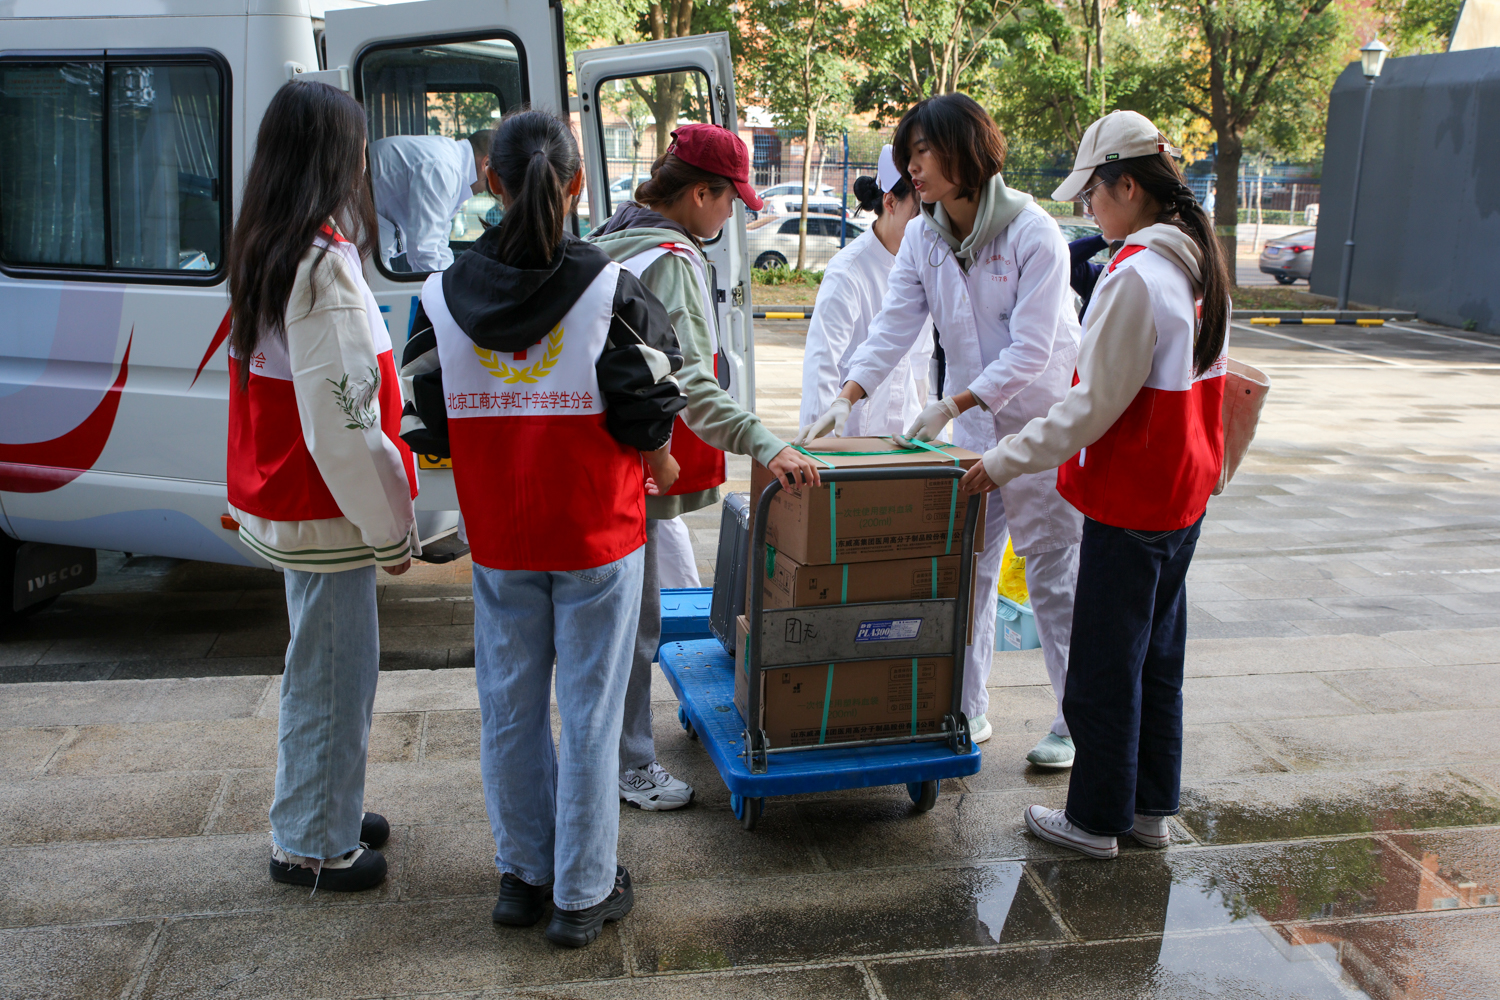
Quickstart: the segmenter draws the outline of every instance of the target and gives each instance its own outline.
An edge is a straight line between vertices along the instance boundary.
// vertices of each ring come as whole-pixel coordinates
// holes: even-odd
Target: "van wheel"
[[[769,251],[761,254],[756,260],[754,265],[756,269],[767,270],[787,267],[787,259],[778,252]]]

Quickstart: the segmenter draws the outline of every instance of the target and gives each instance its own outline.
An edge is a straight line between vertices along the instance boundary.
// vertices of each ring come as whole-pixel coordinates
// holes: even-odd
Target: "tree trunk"
[[[1236,276],[1237,250],[1237,221],[1239,204],[1238,177],[1243,151],[1241,137],[1221,131],[1218,136],[1215,170],[1217,190],[1214,218],[1215,227],[1226,262],[1231,286],[1237,285]]]
[[[801,185],[802,195],[801,199],[799,233],[796,269],[803,270],[806,264],[806,243],[811,157],[813,144],[815,144],[818,113],[814,108],[808,113],[801,177]]]
[[[1094,48],[1097,59],[1098,71],[1099,115],[1104,116],[1107,112],[1105,64],[1104,29],[1102,6],[1102,0],[1094,0],[1094,6],[1093,17],[1096,37]]]

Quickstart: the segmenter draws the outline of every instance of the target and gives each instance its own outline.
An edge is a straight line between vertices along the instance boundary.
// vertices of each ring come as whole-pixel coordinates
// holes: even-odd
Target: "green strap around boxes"
[[[813,452],[800,445],[792,445],[796,451],[814,459],[827,468],[834,469],[835,465],[821,457],[825,455],[852,457],[876,457],[890,455],[890,451],[866,452],[851,452],[835,451]],[[830,506],[830,563],[837,564],[836,487],[829,486]],[[908,451],[922,449],[932,452],[944,458],[950,458],[943,450],[955,446],[941,442],[937,446],[911,438],[911,447],[901,445],[892,438],[885,437],[899,449]],[[958,480],[954,479],[952,485],[947,534],[945,545],[945,555],[951,554],[955,520]],[[952,456],[953,466],[960,467],[960,460]]]
[[[825,685],[825,694],[819,740],[820,745],[825,744],[828,717],[830,708],[835,664],[829,662],[827,678]]]

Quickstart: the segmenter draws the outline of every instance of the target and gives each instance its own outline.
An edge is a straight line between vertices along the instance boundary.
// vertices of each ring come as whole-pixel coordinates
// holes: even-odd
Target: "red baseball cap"
[[[749,183],[749,155],[743,141],[734,133],[719,124],[697,123],[680,127],[671,133],[672,142],[668,150],[684,162],[709,172],[723,176],[732,181],[737,192],[748,208],[758,211],[764,205]]]

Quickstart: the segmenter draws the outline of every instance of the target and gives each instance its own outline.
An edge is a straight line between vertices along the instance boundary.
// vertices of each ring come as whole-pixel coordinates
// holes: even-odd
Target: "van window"
[[[476,194],[471,187],[479,179],[470,136],[495,127],[502,115],[527,101],[522,50],[513,39],[504,37],[426,42],[407,41],[369,49],[358,58],[356,77],[369,124],[371,179],[380,226],[380,267],[391,274],[419,276],[445,268],[501,215],[500,205],[485,189]]]
[[[0,133],[9,137],[0,147],[0,262],[19,267],[172,275],[180,280],[213,280],[222,263],[225,219],[220,184],[224,134],[225,82],[220,65],[207,59],[115,60],[106,58],[93,62],[0,60]]]
[[[649,178],[651,165],[671,144],[670,132],[681,124],[714,122],[708,77],[698,69],[600,80],[594,94],[605,154],[604,174],[610,182],[602,193],[588,192],[588,199],[602,198],[604,217],[609,217],[617,204],[630,200],[637,186]]]

